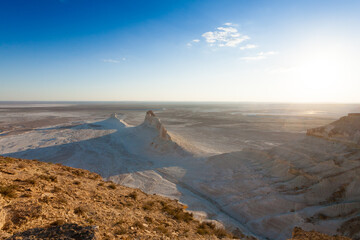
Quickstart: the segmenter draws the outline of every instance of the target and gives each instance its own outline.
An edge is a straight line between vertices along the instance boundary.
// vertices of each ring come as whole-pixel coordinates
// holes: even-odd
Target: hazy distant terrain
[[[200,217],[216,219],[233,228],[260,238],[289,238],[293,226],[301,226],[308,230],[314,229],[333,234],[338,230],[345,234],[342,224],[359,216],[360,206],[360,169],[360,152],[358,148],[305,135],[308,129],[326,125],[351,112],[360,112],[360,105],[338,105],[229,103],[225,104],[203,103],[47,103],[0,103],[0,155],[56,162],[97,172],[106,178],[131,187],[137,187],[149,193],[155,193],[179,199]],[[152,109],[169,133],[170,138],[162,138],[156,126],[144,123],[145,112]],[[116,117],[109,117],[116,112]]]

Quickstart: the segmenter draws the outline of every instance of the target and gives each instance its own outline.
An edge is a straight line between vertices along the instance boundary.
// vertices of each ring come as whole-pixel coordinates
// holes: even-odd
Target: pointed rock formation
[[[154,111],[148,110],[150,111],[147,111],[144,122],[144,125],[150,126],[156,128],[159,133],[160,138],[164,140],[171,140],[171,138],[163,124],[162,124],[160,120],[153,112]]]
[[[312,136],[324,138],[330,140],[334,140],[348,143],[352,143],[360,145],[360,113],[349,113],[348,116],[341,117],[340,119],[329,124],[325,126],[314,128],[307,130],[307,135]]]
[[[144,122],[137,127],[143,135],[146,131],[148,136],[152,136],[149,144],[150,148],[159,152],[169,154],[173,154],[185,156],[186,155],[190,155],[197,150],[192,146],[180,137],[172,133],[170,134],[167,130],[164,125],[156,115],[153,111],[150,110],[146,112]]]

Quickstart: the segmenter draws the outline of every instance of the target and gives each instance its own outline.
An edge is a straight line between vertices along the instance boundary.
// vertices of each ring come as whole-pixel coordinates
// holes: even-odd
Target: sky
[[[0,0],[0,101],[206,101],[277,102],[323,102],[360,103],[360,0],[292,0],[261,0],[181,0],[116,0]]]

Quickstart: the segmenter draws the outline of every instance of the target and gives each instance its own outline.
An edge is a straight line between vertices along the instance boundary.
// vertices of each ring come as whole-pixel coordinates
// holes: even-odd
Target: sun
[[[330,102],[335,101],[339,94],[343,94],[343,90],[349,87],[355,80],[354,59],[346,50],[346,48],[337,44],[329,44],[327,45],[314,45],[298,54],[296,71],[294,72],[293,76],[300,92],[303,92],[303,101],[319,101]]]

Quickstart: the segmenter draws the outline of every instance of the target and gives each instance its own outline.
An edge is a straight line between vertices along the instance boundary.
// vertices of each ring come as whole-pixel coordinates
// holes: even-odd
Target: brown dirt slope
[[[215,239],[232,237],[225,230],[216,228],[212,223],[200,223],[192,218],[192,214],[185,211],[185,207],[176,201],[159,196],[146,194],[137,189],[133,189],[105,181],[97,174],[84,170],[67,167],[59,164],[46,163],[33,160],[26,160],[4,157],[0,157],[0,239],[35,239],[30,236],[42,235],[36,239],[59,239],[58,233],[65,234],[61,239],[92,239],[92,233],[95,239]]]
[[[305,231],[298,227],[295,227],[292,234],[292,238],[288,240],[351,240],[350,238],[339,236],[331,236],[317,232],[313,231]]]

